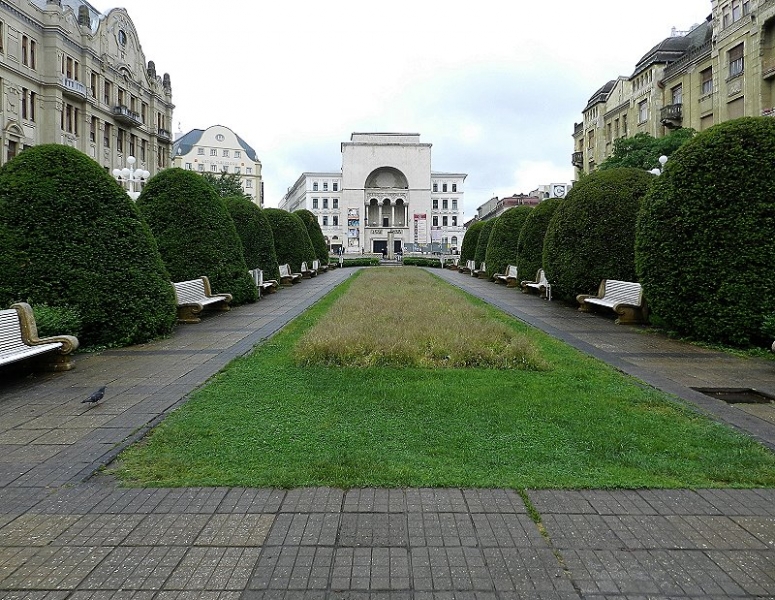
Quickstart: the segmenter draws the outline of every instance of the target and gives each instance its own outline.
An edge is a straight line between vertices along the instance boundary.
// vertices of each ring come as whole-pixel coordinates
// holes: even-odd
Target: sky
[[[90,2],[104,14],[117,5],[126,9],[136,28],[146,60],[154,60],[158,74],[170,73],[173,97],[173,134],[220,125],[229,127],[255,149],[262,163],[266,206],[275,206],[304,171],[341,171],[341,145],[354,132],[419,132],[421,143],[432,143],[432,170],[467,174],[464,203],[465,221],[489,198],[529,192],[542,184],[572,182],[573,128],[590,96],[608,80],[631,75],[638,60],[675,29],[685,32],[711,13],[711,0],[652,0],[645,4],[628,0],[557,0],[553,1],[481,0],[466,3],[435,0],[395,0],[379,3],[357,0],[262,0],[125,0],[120,4],[99,4],[100,0]]]

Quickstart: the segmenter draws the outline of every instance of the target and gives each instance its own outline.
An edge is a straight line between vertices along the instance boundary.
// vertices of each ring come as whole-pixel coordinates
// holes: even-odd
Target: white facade
[[[281,201],[279,208],[290,211],[307,208],[317,216],[332,251],[351,253],[374,252],[392,256],[398,252],[422,250],[457,250],[464,234],[462,219],[463,209],[463,184],[467,174],[455,173],[435,173],[431,171],[431,144],[421,143],[419,134],[393,133],[353,133],[349,142],[342,143],[342,173],[304,172]]]
[[[251,196],[253,202],[263,207],[262,165],[255,152],[248,144],[229,128],[221,125],[214,125],[205,130],[195,129],[177,138],[173,145],[173,166],[202,173],[209,172],[213,174],[228,173],[239,175],[244,193]]]

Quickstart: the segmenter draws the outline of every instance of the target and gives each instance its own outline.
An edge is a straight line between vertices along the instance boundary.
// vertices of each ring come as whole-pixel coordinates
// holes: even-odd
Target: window
[[[334,209],[338,209],[338,198],[333,198],[332,201],[332,208]],[[334,185],[336,185],[335,183]]]
[[[188,170],[192,170],[192,163],[185,163],[185,169]]]
[[[211,148],[210,151],[210,156],[217,156],[217,149],[213,148]]]
[[[332,191],[338,191],[338,182],[333,182],[332,186]]]
[[[432,201],[432,209],[434,210],[438,210],[439,205],[438,203],[438,199],[435,199],[435,197]]]
[[[333,215],[335,216],[332,216],[332,225],[334,226],[338,226],[339,224],[337,215]]]
[[[27,103],[28,101],[28,91],[26,88],[22,88],[21,93],[21,99],[20,103],[21,107],[21,117],[26,120],[28,117]]]
[[[325,216],[325,214],[322,218],[322,225],[324,226],[328,226],[328,216]]]
[[[116,150],[119,152],[123,152],[124,148],[124,141],[125,133],[123,129],[119,128],[117,130],[117,139]]]
[[[312,203],[313,210],[314,209],[318,209],[319,207],[319,199],[317,198],[313,198]]]
[[[323,202],[322,205],[323,209],[328,209],[328,198],[323,198]],[[324,183],[324,188],[327,187]]]
[[[235,166],[234,169],[234,173],[236,174],[240,174],[241,172],[241,168],[239,166]]]
[[[457,187],[456,183],[453,183],[452,186],[452,192],[457,192]]]
[[[442,202],[442,209],[444,210],[448,210],[449,203],[448,199],[443,199]]]
[[[433,183],[433,192],[438,192],[438,183]]]
[[[222,165],[221,169],[222,173],[228,173],[228,165]]]
[[[129,154],[132,156],[136,156],[136,136],[133,134],[131,134],[129,140]]]
[[[448,187],[446,183],[445,182],[442,186],[442,190],[443,192],[447,192],[448,191],[447,188]]]
[[[246,167],[246,174],[251,175],[253,170],[252,167]]]
[[[103,100],[105,104],[111,104],[112,91],[111,87],[111,83],[105,80],[103,90],[104,90],[103,95]]]
[[[648,119],[648,101],[643,99],[638,105],[638,123],[640,124],[645,123]]]
[[[322,187],[323,185],[323,191],[328,191],[328,182],[323,182]]]
[[[210,167],[211,172],[217,172],[218,170],[218,166],[214,164]]]
[[[434,227],[438,227],[438,216],[433,216],[432,219],[432,226]]]
[[[313,191],[318,191],[318,182],[313,182]]]
[[[711,94],[713,91],[713,83],[712,66],[700,72],[701,90],[701,95],[703,96]]]
[[[234,158],[241,158],[241,151],[237,150],[235,150],[234,153]]]
[[[228,149],[224,149],[222,155],[224,157],[229,157],[229,151]]]
[[[203,148],[198,148],[197,151],[198,155],[204,155],[205,153],[205,149]]]
[[[2,21],[0,21],[0,53],[4,53],[4,25]]]
[[[453,226],[457,226],[457,216],[452,216],[451,219],[451,225]]]
[[[104,125],[103,144],[104,148],[110,148],[111,146],[110,142],[112,135],[112,125],[109,123],[105,123]]]
[[[117,88],[117,104],[120,106],[125,106],[125,91],[121,88]]]
[[[92,98],[97,99],[98,77],[96,73],[92,72],[90,76],[90,93]]]
[[[28,40],[27,36],[22,36],[21,57],[22,61],[22,65],[27,66],[28,64]]]
[[[141,140],[140,147],[140,157],[141,161],[145,161],[146,159],[147,145],[147,141],[145,140]]]
[[[442,219],[442,226],[448,226],[448,218],[447,216],[443,216]]]
[[[671,89],[671,98],[672,104],[682,104],[682,85],[680,84]]]
[[[90,122],[90,131],[89,136],[90,142],[96,142],[96,138],[98,126],[98,120],[96,116],[92,116]]]
[[[728,52],[729,60],[729,78],[741,75],[743,73],[744,69],[743,44],[741,43],[733,48]]]
[[[204,170],[204,164],[199,164],[198,166],[198,170],[201,172],[205,171]]]
[[[457,199],[452,198],[452,210],[457,210],[458,208],[458,204]]]

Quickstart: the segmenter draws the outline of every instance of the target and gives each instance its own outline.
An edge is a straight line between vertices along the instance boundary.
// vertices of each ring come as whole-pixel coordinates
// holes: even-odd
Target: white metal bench
[[[178,321],[182,323],[200,323],[199,314],[207,307],[217,311],[228,311],[232,295],[227,293],[213,295],[208,277],[202,276],[197,279],[180,282],[173,282],[177,301]]]
[[[484,279],[488,278],[487,277],[486,263],[483,261],[478,269],[474,268],[471,273],[473,277]]]
[[[501,274],[497,274],[493,277],[496,283],[505,283],[507,287],[516,287],[518,282],[518,268],[514,265],[508,265],[505,273]]]
[[[541,297],[545,298],[549,301],[551,301],[551,285],[547,279],[543,269],[539,269],[536,274],[536,277],[534,281],[526,280],[521,281],[520,286],[523,292],[529,292],[532,290],[536,290]]]
[[[280,279],[280,285],[286,286],[290,286],[301,281],[302,277],[302,273],[293,273],[291,270],[290,265],[286,263],[287,264],[279,265]]]
[[[615,323],[624,324],[645,323],[648,319],[648,308],[639,283],[614,280],[602,280],[596,295],[581,294],[576,297],[580,305],[579,310],[583,312],[590,312],[593,306],[599,306],[612,309],[618,316]]]
[[[315,259],[312,264],[312,269],[318,273],[326,272],[328,269],[328,265],[321,265],[320,261],[319,259]]]
[[[255,283],[259,293],[259,299],[262,294],[268,294],[275,293],[279,285],[279,281],[272,279],[264,279],[262,269],[254,269],[249,271],[250,274]]]
[[[53,371],[65,371],[74,368],[74,362],[71,355],[79,347],[79,341],[75,336],[65,335],[39,338],[33,311],[29,304],[20,302],[12,305],[10,309],[0,311],[0,366],[28,359],[35,359],[37,366],[44,370]]]
[[[318,273],[314,268],[309,268],[307,262],[305,261],[301,263],[300,269],[302,278],[309,278],[316,277]]]
[[[472,260],[467,260],[464,266],[459,266],[459,271],[462,273],[467,274],[471,274],[473,270],[475,267],[475,262]]]

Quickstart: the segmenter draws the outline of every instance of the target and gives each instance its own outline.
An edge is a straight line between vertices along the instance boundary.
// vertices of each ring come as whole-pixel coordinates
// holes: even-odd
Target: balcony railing
[[[87,89],[84,84],[76,80],[67,77],[63,75],[61,78],[60,82],[64,92],[72,96],[82,99],[86,97],[87,93]]]
[[[578,168],[583,168],[583,151],[577,151],[572,153],[571,161],[572,165]]]
[[[682,120],[682,103],[677,103],[662,107],[660,114],[660,119],[662,124],[667,127],[680,127]]]
[[[140,115],[123,105],[119,105],[113,107],[113,114],[116,120],[125,124],[137,126],[142,125],[142,119]]]
[[[160,141],[164,141],[169,142],[172,140],[172,136],[170,131],[167,130],[162,128],[158,128],[157,135]]]
[[[769,60],[763,61],[762,66],[762,75],[764,79],[768,79],[774,77],[775,77],[775,60],[771,59]]]

